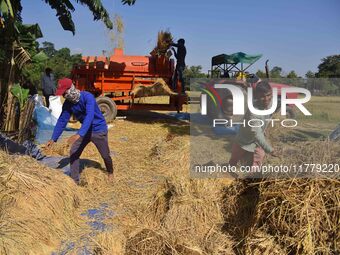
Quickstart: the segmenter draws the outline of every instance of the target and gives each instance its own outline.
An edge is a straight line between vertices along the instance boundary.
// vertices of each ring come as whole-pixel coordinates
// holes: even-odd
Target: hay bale
[[[72,229],[82,224],[75,210],[79,207],[82,192],[75,184],[72,179],[57,171],[44,167],[31,158],[19,156],[10,156],[0,150],[0,227],[0,254],[49,254],[58,247],[61,241],[67,239]]]
[[[133,89],[131,93],[133,94],[135,98],[145,97],[158,96],[162,96],[177,95],[177,93],[173,92],[170,88],[162,78],[160,78],[156,80],[154,84],[149,86],[145,86],[141,84],[139,84]]]

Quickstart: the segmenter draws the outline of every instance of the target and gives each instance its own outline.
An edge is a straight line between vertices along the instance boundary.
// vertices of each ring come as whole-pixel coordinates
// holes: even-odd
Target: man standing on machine
[[[181,38],[177,42],[177,44],[172,44],[172,46],[177,47],[177,52],[173,47],[172,49],[177,60],[177,61],[174,80],[173,87],[174,91],[176,88],[177,82],[178,80],[181,82],[182,90],[183,95],[185,92],[185,83],[183,78],[183,74],[186,64],[185,66],[186,49],[185,44],[185,40]]]

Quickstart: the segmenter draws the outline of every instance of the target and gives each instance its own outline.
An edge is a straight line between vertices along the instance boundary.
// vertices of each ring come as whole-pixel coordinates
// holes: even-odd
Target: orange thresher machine
[[[157,78],[162,78],[170,87],[175,70],[174,65],[174,60],[170,59],[165,56],[129,56],[124,54],[122,49],[115,49],[113,55],[109,57],[101,56],[83,56],[84,63],[80,65],[75,66],[72,71],[72,76],[77,88],[81,90],[85,90],[94,94],[97,98],[98,104],[106,119],[109,121],[113,120],[117,114],[117,110],[150,110],[181,111],[183,104],[187,103],[187,96],[181,93],[181,85],[179,81],[175,89],[176,95],[169,95],[169,100],[167,104],[153,104],[139,103],[135,101],[131,92],[137,85],[152,86]]]

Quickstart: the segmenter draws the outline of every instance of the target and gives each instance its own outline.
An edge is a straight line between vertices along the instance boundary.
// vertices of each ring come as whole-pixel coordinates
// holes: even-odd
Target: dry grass
[[[49,254],[57,247],[62,239],[69,237],[70,230],[79,227],[80,222],[75,210],[79,207],[82,195],[82,191],[76,186],[72,180],[55,170],[51,170],[40,165],[33,159],[26,157],[8,156],[5,152],[0,152],[0,219],[0,254]]]
[[[340,246],[339,224],[340,220],[340,181],[336,178],[309,175],[304,178],[268,179],[260,179],[248,181],[238,181],[225,189],[224,204],[223,209],[225,220],[225,229],[233,238],[236,244],[235,251],[240,254],[336,254]],[[292,143],[289,148],[283,148],[281,152],[282,158],[278,160],[268,159],[271,164],[277,163],[285,165],[298,165],[306,163],[328,163],[339,164],[340,147],[338,143],[326,141]],[[338,173],[335,177],[339,177]]]
[[[127,244],[127,254],[232,254],[232,243],[227,235],[223,234],[221,230],[223,219],[219,206],[219,202],[221,198],[220,189],[224,186],[226,181],[218,180],[191,180],[189,177],[189,159],[188,140],[183,144],[182,139],[175,138],[169,143],[164,138],[163,142],[155,144],[156,148],[151,151],[154,152],[150,155],[153,159],[154,163],[158,165],[158,171],[167,168],[168,173],[163,177],[163,181],[159,183],[147,199],[145,204],[145,208],[140,208],[133,207],[137,222],[132,229],[137,228],[130,233],[130,237]],[[173,166],[169,173],[169,165]]]
[[[292,179],[288,180],[262,181],[259,186],[260,197],[256,212],[256,222],[255,227],[260,229],[274,237],[276,241],[288,254],[331,254],[340,248],[340,231],[339,227],[340,219],[340,183],[338,180],[324,179],[319,179],[315,180],[311,179]]]

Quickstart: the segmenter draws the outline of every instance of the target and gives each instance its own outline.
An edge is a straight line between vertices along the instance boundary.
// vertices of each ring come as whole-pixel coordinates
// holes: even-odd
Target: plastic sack
[[[35,107],[33,117],[37,124],[39,129],[48,130],[53,130],[57,122],[57,118],[52,115],[48,108],[43,105],[41,96],[35,95],[34,97],[35,103]]]
[[[38,161],[42,164],[51,168],[57,169],[62,171],[65,174],[69,176],[70,176],[70,171],[69,158],[67,157],[52,157],[48,156]]]
[[[61,101],[60,96],[50,96],[49,99],[49,104],[50,102],[49,108],[51,112],[51,114],[54,118],[58,119],[61,114],[62,110],[62,105]]]
[[[37,130],[35,138],[38,144],[46,143],[51,137],[55,126],[57,122],[57,118],[54,117],[51,113],[48,108],[43,105],[42,97],[38,95],[35,95],[34,98],[35,103],[35,107],[33,115],[33,118],[37,124]]]
[[[38,147],[37,145],[30,141],[24,141],[24,143],[23,144],[19,144],[13,141],[2,133],[0,133],[0,149],[1,149],[11,154],[28,155],[35,159],[40,160],[44,158],[45,156]]]

